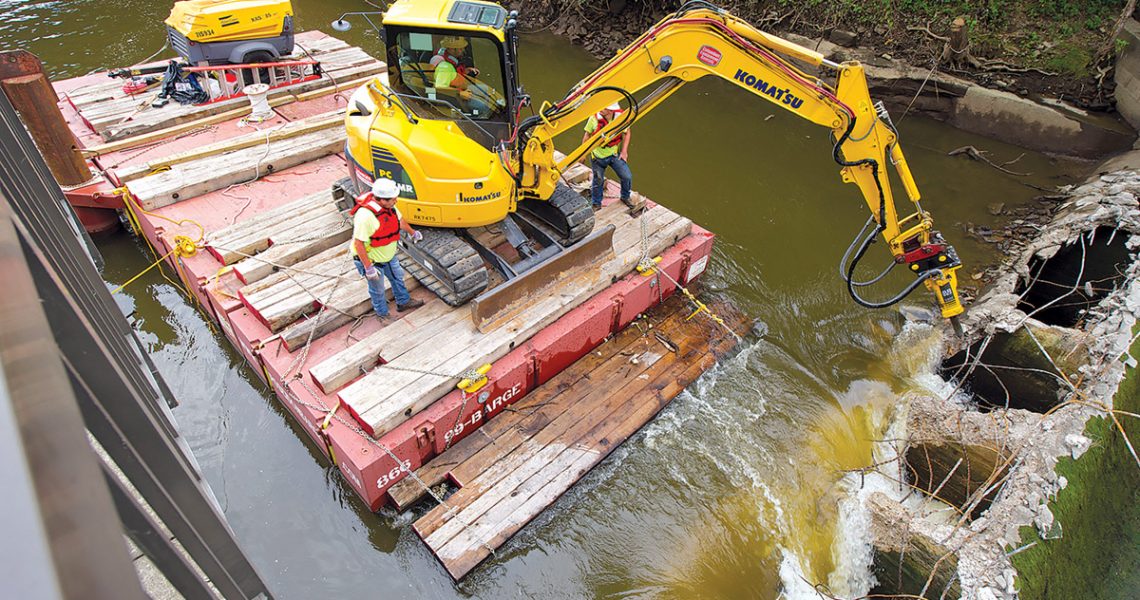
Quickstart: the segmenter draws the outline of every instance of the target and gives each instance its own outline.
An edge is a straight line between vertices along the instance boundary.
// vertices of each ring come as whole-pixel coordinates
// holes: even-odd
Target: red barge
[[[401,509],[441,481],[462,487],[442,515],[431,512],[416,527],[453,575],[459,578],[582,475],[734,345],[745,321],[729,307],[718,308],[725,321],[691,317],[692,308],[677,300],[643,316],[699,277],[708,264],[715,235],[648,200],[643,215],[633,216],[611,196],[597,216],[597,228],[613,225],[613,255],[601,263],[570,272],[482,332],[466,307],[449,307],[412,281],[409,289],[427,304],[385,325],[372,316],[365,285],[346,256],[350,225],[328,191],[346,172],[343,118],[348,93],[363,82],[384,75],[385,65],[358,49],[317,31],[295,36],[309,58],[320,61],[324,77],[279,86],[269,93],[272,116],[252,123],[247,99],[237,98],[196,106],[149,107],[147,93],[129,95],[102,74],[54,82],[62,113],[95,178],[66,190],[76,207],[119,209],[176,272],[192,298],[215,322],[372,510],[392,503]],[[470,393],[456,387],[457,380],[489,363],[485,387]],[[580,193],[589,186],[589,170],[579,165],[562,175]],[[646,276],[635,270],[645,246],[661,262]],[[451,515],[482,507],[444,536]],[[445,465],[430,460],[444,453],[463,455]],[[488,229],[477,234],[493,246],[499,232]],[[511,438],[508,449],[490,450],[487,443]],[[470,552],[454,550],[459,537],[469,537]],[[476,489],[503,497],[493,502],[470,491]],[[509,514],[520,509],[531,516],[521,520]],[[516,462],[502,465],[506,453]]]

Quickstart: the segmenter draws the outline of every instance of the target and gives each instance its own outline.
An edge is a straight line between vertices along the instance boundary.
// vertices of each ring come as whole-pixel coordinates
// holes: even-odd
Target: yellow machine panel
[[[294,15],[290,0],[184,0],[176,3],[165,23],[192,41],[201,43],[250,40],[270,37],[282,34],[285,18]]]
[[[501,42],[505,40],[502,28],[502,23],[498,21],[480,21],[478,12],[472,15],[474,23],[461,21],[456,11],[465,7],[456,8],[456,0],[416,0],[412,2],[394,2],[384,14],[384,23],[388,24],[436,29],[454,29],[470,32],[475,31],[492,35]],[[461,3],[472,9],[478,11],[478,7],[483,6],[488,7],[486,14],[499,13],[498,5],[493,3],[468,1]]]
[[[371,182],[373,175],[394,180],[401,189],[399,205],[402,214],[413,224],[440,227],[476,227],[500,222],[511,209],[513,181],[501,167],[496,156],[465,136],[455,122],[423,120],[413,124],[383,96],[376,93],[375,85],[361,87],[352,97],[350,105],[359,104],[373,113],[368,115],[349,110],[346,120],[348,157],[362,180]]]

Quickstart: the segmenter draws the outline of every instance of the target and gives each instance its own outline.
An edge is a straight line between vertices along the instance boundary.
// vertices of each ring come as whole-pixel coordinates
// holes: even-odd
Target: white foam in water
[[[856,598],[867,595],[877,583],[872,570],[874,554],[870,515],[865,503],[874,492],[881,492],[892,498],[899,499],[904,494],[888,476],[875,472],[865,474],[849,473],[839,482],[845,494],[839,505],[832,555],[835,568],[827,577],[828,592],[837,597]],[[783,596],[792,600],[825,598],[805,582],[800,558],[784,548],[784,559],[780,568],[780,576],[784,589]],[[904,434],[906,419],[905,407],[895,411],[882,439],[899,439]],[[875,464],[888,465],[897,457],[896,449],[890,443],[879,443],[874,445],[873,460]],[[884,417],[884,411],[875,410],[876,419]]]
[[[843,483],[850,491],[840,504],[835,543],[832,548],[835,570],[829,574],[828,583],[833,594],[845,598],[855,598],[867,595],[877,582],[872,571],[874,553],[870,515],[864,503],[873,492],[881,492],[894,496],[896,488],[891,481],[877,473],[870,473],[864,477],[854,474],[847,475]]]
[[[818,592],[808,581],[805,575],[799,559],[795,554],[785,548],[781,548],[782,558],[779,571],[780,578],[783,585],[780,594],[780,598],[790,600],[826,600],[827,597]]]

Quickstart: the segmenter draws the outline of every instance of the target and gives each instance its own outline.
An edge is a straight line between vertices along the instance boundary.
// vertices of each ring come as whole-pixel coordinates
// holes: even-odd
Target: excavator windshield
[[[492,38],[459,31],[428,31],[389,27],[389,64],[400,67],[389,72],[391,86],[421,118],[508,123],[508,114],[504,83],[502,45]]]

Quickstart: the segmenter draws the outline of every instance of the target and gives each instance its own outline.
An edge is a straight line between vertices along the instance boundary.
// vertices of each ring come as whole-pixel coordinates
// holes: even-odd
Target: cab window
[[[421,116],[428,118],[462,118],[453,112],[459,112],[473,120],[500,120],[506,117],[506,105],[499,43],[487,38],[451,33],[437,33],[404,31],[396,33],[390,48],[389,65],[399,65],[398,77],[393,77],[392,82],[396,91],[411,98],[410,105]]]

